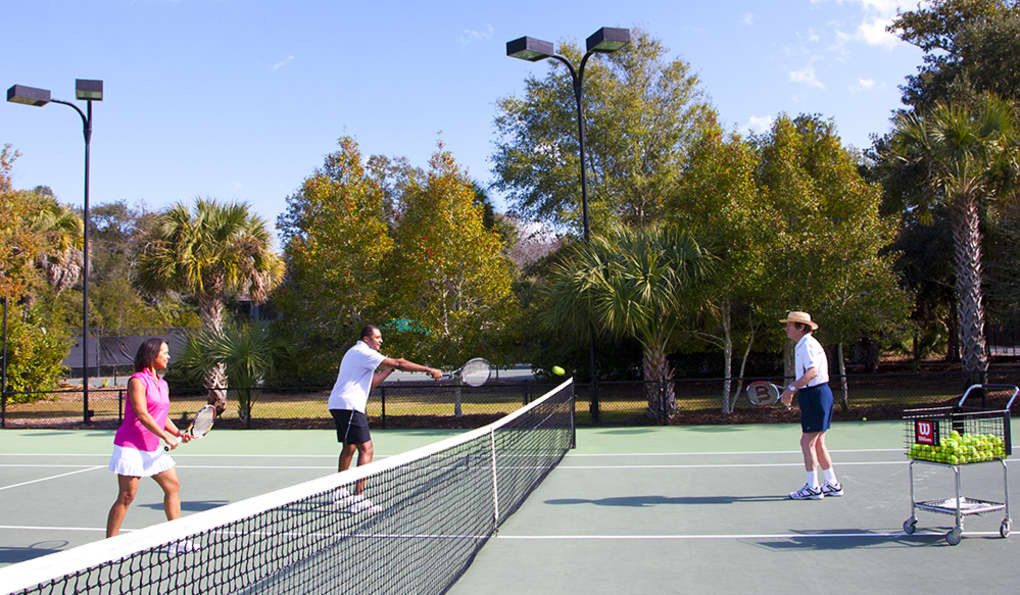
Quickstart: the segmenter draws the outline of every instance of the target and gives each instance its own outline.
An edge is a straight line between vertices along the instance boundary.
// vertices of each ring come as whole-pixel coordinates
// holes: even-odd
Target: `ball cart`
[[[999,532],[1003,539],[1010,534],[1011,524],[1008,496],[1008,474],[1005,459],[1011,454],[1010,409],[1020,389],[1013,385],[991,384],[977,384],[969,387],[955,406],[904,410],[903,414],[906,450],[909,461],[911,513],[902,526],[907,535],[915,533],[917,522],[916,510],[955,516],[955,526],[944,535],[950,545],[958,545],[962,538],[965,516],[1004,511]],[[972,465],[1001,465],[1003,488],[1003,500],[999,502],[964,496],[960,468]],[[955,482],[955,494],[949,498],[918,501],[915,496],[914,464],[929,465],[952,470]],[[1009,395],[1004,410],[967,406],[967,400],[974,391],[980,391],[982,398],[991,392]]]

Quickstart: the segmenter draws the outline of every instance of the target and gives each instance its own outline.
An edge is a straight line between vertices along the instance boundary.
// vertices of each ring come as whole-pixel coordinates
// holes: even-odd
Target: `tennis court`
[[[363,553],[356,569],[338,576],[319,563],[302,565],[299,582],[260,581],[261,590],[329,591],[347,578],[367,587],[357,591],[412,592],[380,575],[427,574],[444,559],[467,560],[472,564],[451,588],[452,593],[625,592],[787,592],[828,587],[876,592],[975,590],[992,593],[1014,593],[1019,536],[999,538],[1000,513],[967,518],[963,543],[950,547],[942,537],[953,525],[953,517],[919,511],[917,533],[908,537],[901,528],[911,511],[902,422],[835,423],[828,440],[846,497],[795,503],[784,498],[804,480],[795,424],[766,425],[578,428],[577,443],[516,510],[500,510],[500,530],[492,537],[469,525],[436,532],[429,519],[492,516],[480,494],[491,487],[466,475],[449,475],[449,481],[372,478],[379,489],[408,484],[407,494],[381,503],[421,522],[410,532],[381,513],[374,527],[342,525],[329,530],[351,536],[330,546]],[[0,453],[0,577],[12,564],[102,539],[106,514],[115,492],[113,479],[105,467],[112,437],[110,432],[35,431],[4,431]],[[331,474],[336,467],[333,431],[218,431],[175,452],[182,481],[182,521],[215,515],[224,505]],[[410,449],[452,436],[451,431],[391,431],[374,433],[380,464]],[[965,495],[1003,501],[1002,469],[998,463],[964,466]],[[153,482],[144,482],[123,526],[138,529],[162,521],[162,494]],[[946,467],[916,465],[918,498],[952,496],[953,476]],[[487,457],[471,451],[427,464],[429,473],[443,475]],[[530,443],[507,468],[527,467],[540,450]],[[438,543],[461,541],[467,535],[468,551],[429,550]],[[331,577],[325,584],[313,584],[320,571]],[[495,483],[513,487],[518,480],[509,476]],[[439,498],[415,498],[423,489]],[[523,433],[517,428],[506,433],[516,439]],[[285,541],[294,546],[293,530]]]

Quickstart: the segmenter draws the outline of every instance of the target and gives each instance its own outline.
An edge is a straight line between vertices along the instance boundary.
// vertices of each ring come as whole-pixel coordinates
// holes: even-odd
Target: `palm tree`
[[[217,332],[222,331],[224,300],[230,295],[239,295],[257,303],[264,302],[283,279],[284,263],[271,249],[271,239],[264,220],[250,213],[246,204],[224,205],[212,200],[197,199],[193,212],[180,203],[161,216],[151,239],[142,249],[136,274],[136,283],[153,294],[171,291],[194,296],[198,304],[199,314],[204,328]],[[206,376],[206,386],[212,389],[209,401],[221,409],[225,404],[225,395],[221,388],[225,386],[225,370],[222,364],[211,369]]]
[[[564,260],[552,267],[549,285],[545,289],[548,305],[545,322],[557,328],[572,331],[579,337],[586,337],[589,323],[593,323],[596,331],[635,339],[642,345],[642,369],[645,380],[658,383],[646,385],[649,414],[654,420],[664,419],[677,409],[668,356],[694,301],[690,291],[692,282],[707,272],[711,259],[691,238],[674,228],[652,225],[639,230],[617,225],[606,234],[592,237],[590,245],[579,245],[570,250]],[[665,394],[659,392],[664,384]]]
[[[80,279],[83,269],[83,221],[73,210],[62,205],[54,200],[45,201],[30,226],[32,231],[40,235],[46,248],[40,251],[36,258],[36,265],[43,273],[50,286],[54,287],[58,294],[74,285]]]
[[[975,107],[939,102],[928,112],[902,114],[896,119],[893,143],[894,156],[901,162],[925,167],[932,192],[930,198],[932,205],[947,206],[952,230],[958,324],[964,369],[968,383],[984,382],[988,364],[984,332],[984,312],[982,292],[980,210],[995,197],[1003,174],[1016,176],[1018,152],[1016,112],[1010,104],[988,94],[980,99]]]

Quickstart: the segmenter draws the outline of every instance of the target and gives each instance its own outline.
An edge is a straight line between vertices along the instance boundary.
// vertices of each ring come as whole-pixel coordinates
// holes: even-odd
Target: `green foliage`
[[[666,61],[667,48],[643,31],[631,29],[631,43],[615,53],[592,57],[584,67],[584,105],[591,226],[596,230],[618,221],[642,225],[656,221],[662,212],[663,199],[671,194],[677,183],[686,148],[711,112],[697,77],[683,60]],[[493,158],[497,189],[503,190],[520,215],[556,225],[568,225],[579,232],[582,226],[576,103],[570,74],[561,62],[549,59],[545,78],[527,75],[525,97],[500,99],[495,123],[499,136]],[[583,53],[575,44],[563,43],[557,52],[577,66]]]
[[[511,288],[514,273],[512,264],[504,254],[499,233],[485,227],[482,207],[476,204],[476,195],[470,180],[457,166],[451,154],[441,149],[431,158],[427,175],[413,178],[400,202],[400,215],[393,235],[395,248],[388,262],[393,317],[412,320],[415,328],[408,332],[389,333],[387,341],[396,346],[396,352],[440,366],[454,366],[475,355],[493,353],[493,338],[503,334],[516,315],[517,307]]]
[[[66,375],[67,369],[61,364],[70,351],[71,343],[61,327],[48,328],[33,314],[29,312],[27,320],[23,320],[23,311],[12,304],[8,306],[7,352],[9,359],[7,365],[7,388],[11,392],[56,390],[58,381]],[[40,399],[42,395],[14,395],[11,402],[28,402]]]
[[[213,200],[197,199],[193,211],[183,204],[179,204],[160,216],[151,237],[140,253],[135,281],[141,288],[155,295],[176,292],[194,296],[198,302],[200,318],[207,327],[217,328],[221,325],[224,299],[230,295],[243,294],[256,303],[262,303],[283,279],[284,263],[271,249],[272,243],[265,222],[258,216],[251,214],[246,204],[221,204]]]
[[[1015,0],[932,0],[899,15],[890,28],[905,41],[920,48],[924,52],[923,63],[917,75],[908,77],[903,99],[904,103],[920,110],[931,109],[937,101],[968,102],[985,91],[1013,99],[1020,98],[1020,3]]]
[[[299,385],[306,385],[314,379],[332,379],[339,362],[337,353],[356,340],[362,325],[392,318],[384,297],[388,284],[386,273],[387,259],[393,248],[386,214],[391,210],[390,197],[397,201],[414,170],[406,163],[373,157],[371,174],[367,173],[356,143],[350,136],[339,139],[339,150],[326,156],[322,167],[304,181],[299,191],[287,199],[287,211],[278,218],[288,275],[274,302],[286,321],[277,326],[289,347],[281,365],[280,374]]]
[[[269,326],[257,324],[240,325],[228,323],[218,330],[205,328],[189,334],[187,343],[175,362],[180,374],[194,383],[204,382],[211,372],[221,365],[225,371],[227,388],[233,389],[230,393],[237,396],[240,415],[245,420],[249,414],[255,393],[248,390],[262,385],[265,379],[272,373],[275,355],[280,350]]]

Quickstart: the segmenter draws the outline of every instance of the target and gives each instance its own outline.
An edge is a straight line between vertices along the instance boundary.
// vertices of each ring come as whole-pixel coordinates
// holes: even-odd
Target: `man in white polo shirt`
[[[825,441],[826,432],[830,427],[834,401],[833,395],[828,384],[829,374],[827,357],[822,346],[811,333],[819,328],[808,312],[792,311],[781,321],[786,324],[785,331],[788,338],[795,342],[795,379],[781,395],[781,401],[789,407],[796,393],[801,411],[802,436],[800,441],[806,470],[806,482],[799,490],[790,493],[789,498],[797,500],[819,500],[825,497],[838,497],[844,495],[844,490],[836,477]],[[824,482],[820,484],[815,471],[820,465],[824,475]]]
[[[369,463],[373,460],[374,450],[367,422],[366,407],[371,389],[386,379],[394,369],[416,372],[425,372],[438,381],[443,375],[440,370],[417,364],[401,358],[389,358],[381,354],[379,350],[383,341],[380,330],[372,325],[367,325],[362,330],[360,339],[343,356],[337,378],[328,400],[328,407],[336,423],[337,439],[342,446],[338,464],[338,472],[349,468],[353,459],[354,452],[358,450],[358,467]],[[354,495],[349,497],[352,512],[376,512],[380,509],[362,495],[365,486],[363,480],[358,483]]]

